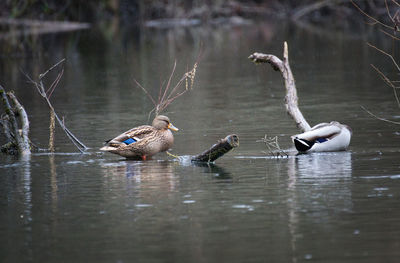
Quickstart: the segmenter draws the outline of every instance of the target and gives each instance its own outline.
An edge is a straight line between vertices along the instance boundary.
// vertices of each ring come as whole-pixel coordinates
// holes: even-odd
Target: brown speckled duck
[[[173,146],[174,138],[171,130],[178,131],[178,129],[172,124],[167,116],[159,115],[152,121],[152,126],[144,125],[133,128],[125,132],[110,140],[106,141],[106,145],[99,150],[101,150],[116,154],[128,158],[145,160],[158,153],[166,151]]]

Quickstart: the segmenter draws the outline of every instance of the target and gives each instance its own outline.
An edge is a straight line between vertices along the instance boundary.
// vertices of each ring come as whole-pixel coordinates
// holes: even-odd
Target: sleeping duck
[[[178,129],[172,124],[167,116],[157,115],[153,121],[151,126],[147,125],[138,126],[127,131],[110,140],[106,141],[106,145],[99,150],[110,152],[127,158],[140,159],[145,160],[158,153],[166,151],[173,146],[174,138],[171,131],[178,131]]]
[[[351,128],[348,126],[335,121],[328,123],[321,123],[313,127],[309,131],[299,134],[292,136],[293,141],[295,146],[298,151],[303,153],[308,152],[320,152],[341,151],[346,150],[350,143],[352,132]]]

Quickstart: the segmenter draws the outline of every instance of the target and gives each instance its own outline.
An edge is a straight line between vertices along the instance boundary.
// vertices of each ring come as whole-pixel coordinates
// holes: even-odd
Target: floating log
[[[209,149],[198,155],[194,156],[191,158],[191,162],[205,162],[209,163],[214,161],[222,156],[227,153],[234,148],[239,146],[239,138],[236,134],[231,134],[220,140]]]

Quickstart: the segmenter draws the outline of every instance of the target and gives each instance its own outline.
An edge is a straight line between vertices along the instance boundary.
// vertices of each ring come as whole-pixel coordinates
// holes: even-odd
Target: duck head
[[[159,115],[157,116],[156,116],[152,123],[152,126],[157,129],[160,130],[165,130],[169,129],[174,131],[178,131],[179,129],[174,126],[170,121],[168,117],[163,115]]]

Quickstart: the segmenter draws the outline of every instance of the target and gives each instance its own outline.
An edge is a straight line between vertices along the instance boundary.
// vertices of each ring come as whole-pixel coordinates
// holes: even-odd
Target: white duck
[[[299,152],[321,152],[342,151],[346,150],[350,143],[352,132],[351,128],[348,126],[335,121],[328,123],[320,123],[313,127],[309,131],[299,134],[292,136],[293,141],[296,148]]]

